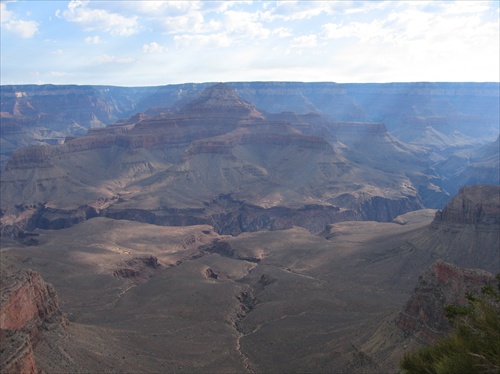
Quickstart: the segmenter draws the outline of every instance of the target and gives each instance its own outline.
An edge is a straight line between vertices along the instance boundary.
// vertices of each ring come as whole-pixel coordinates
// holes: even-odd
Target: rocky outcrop
[[[496,226],[500,225],[500,186],[484,185],[479,185],[475,186],[470,186],[462,188],[459,192],[446,206],[443,210],[437,212],[433,222],[436,226],[442,223],[453,224],[489,225]]]
[[[466,292],[470,292],[474,294],[480,294],[481,288],[494,282],[495,278],[492,273],[479,269],[471,269],[461,268],[438,260],[419,278],[419,282],[404,309],[396,318],[396,325],[407,334],[411,334],[425,344],[432,344],[450,330],[449,322],[445,315],[444,306],[451,304],[462,305],[467,305]]]
[[[1,361],[1,373],[38,373],[33,353],[33,347],[42,336],[44,331],[67,325],[67,320],[59,308],[57,295],[53,287],[42,279],[39,273],[29,270],[22,270],[15,272],[3,272],[0,281],[0,333],[1,337],[0,345]]]
[[[157,271],[161,270],[164,267],[158,262],[158,258],[154,256],[148,256],[146,257],[139,257],[126,261],[123,267],[120,267],[113,272],[113,276],[117,277],[130,279],[134,284],[139,284],[144,283],[148,279]]]
[[[33,344],[29,334],[20,331],[4,330],[0,330],[0,373],[5,374],[16,374],[20,373],[33,374],[38,374],[39,372],[36,365],[33,350]]]
[[[57,294],[52,286],[44,281],[39,273],[28,269],[19,271],[1,278],[1,297],[2,307],[0,315],[0,324],[3,330],[22,330],[35,337],[42,326],[46,329],[50,324],[54,324],[64,323],[65,318],[59,309],[58,298]]]

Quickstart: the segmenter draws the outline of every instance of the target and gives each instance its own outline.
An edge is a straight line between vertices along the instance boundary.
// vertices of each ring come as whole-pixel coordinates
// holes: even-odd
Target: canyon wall
[[[43,332],[67,325],[67,320],[59,308],[57,295],[53,287],[45,282],[39,273],[29,270],[3,271],[0,278],[0,337],[0,352],[2,365],[0,373],[38,373],[33,353],[33,349],[39,339],[43,338]]]
[[[434,222],[436,224],[444,223],[455,224],[490,225],[500,225],[500,190],[498,186],[486,185],[478,185],[463,187],[455,197],[447,204],[443,210],[437,212]]]

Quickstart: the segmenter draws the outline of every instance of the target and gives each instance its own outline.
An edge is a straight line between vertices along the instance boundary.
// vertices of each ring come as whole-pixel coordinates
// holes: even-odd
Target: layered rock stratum
[[[498,186],[486,185],[476,185],[462,188],[459,192],[445,207],[445,208],[437,213],[434,222],[437,226],[441,223],[457,224],[499,226],[500,222],[500,191]]]
[[[302,114],[313,112],[322,114],[335,121],[364,122],[384,121],[391,132],[397,128],[402,140],[426,146],[432,145],[446,153],[446,148],[471,145],[477,137],[494,136],[498,134],[499,109],[498,105],[499,91],[496,83],[431,83],[351,84],[283,82],[235,82],[230,84],[238,95],[262,111],[276,113],[291,111]],[[0,87],[0,120],[2,148],[1,168],[15,149],[32,144],[48,143],[53,144],[62,142],[65,136],[83,134],[89,129],[108,125],[139,112],[159,113],[168,112],[188,101],[212,84],[202,83],[137,88],[104,86],[88,86],[20,85]]]
[[[424,207],[418,192],[434,190],[435,186],[420,177],[427,151],[403,143],[392,137],[383,124],[367,124],[347,123],[332,125],[316,116],[289,117],[267,116],[239,97],[234,89],[224,84],[218,84],[207,88],[194,99],[187,102],[176,112],[155,117],[141,115],[106,128],[92,130],[85,136],[67,138],[63,144],[55,146],[41,145],[18,150],[10,158],[2,175],[2,234],[14,236],[37,227],[54,229],[63,228],[93,217],[102,216],[118,219],[131,219],[161,225],[212,224],[219,233],[236,234],[247,231],[284,229],[299,226],[318,233],[327,223],[349,220],[370,220],[389,221],[403,213]],[[412,165],[403,175],[400,165]],[[391,166],[385,161],[391,157],[395,164]],[[358,141],[353,141],[353,134],[357,134]]]
[[[15,271],[4,268],[0,280],[0,332],[1,336],[0,349],[1,373],[39,373],[33,352],[34,348],[40,339],[43,339],[44,331],[62,328],[67,324],[67,320],[59,308],[58,297],[52,285],[45,282],[39,273],[28,269]]]

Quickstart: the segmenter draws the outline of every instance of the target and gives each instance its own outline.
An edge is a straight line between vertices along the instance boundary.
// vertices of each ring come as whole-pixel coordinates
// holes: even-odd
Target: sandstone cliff
[[[44,282],[39,273],[30,270],[10,271],[2,271],[0,279],[0,332],[1,338],[0,343],[1,373],[37,373],[38,371],[33,353],[33,349],[39,339],[43,338],[44,331],[53,329],[67,324],[66,318],[59,309],[57,294],[52,286]]]

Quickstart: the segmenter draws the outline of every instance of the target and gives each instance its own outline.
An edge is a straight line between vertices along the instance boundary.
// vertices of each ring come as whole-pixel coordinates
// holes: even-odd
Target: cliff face
[[[459,192],[446,206],[442,211],[438,211],[434,220],[434,224],[446,223],[451,224],[467,224],[500,225],[500,187],[489,185],[479,185],[477,186],[470,186],[462,188]]]
[[[387,123],[391,131],[396,126],[414,127],[416,122],[430,124],[443,133],[450,133],[457,130],[475,137],[487,133],[499,121],[499,88],[495,83],[407,83],[373,84],[304,83],[294,82],[234,82],[228,84],[237,95],[260,110],[272,113],[291,111],[298,113],[320,112],[339,121],[379,121]],[[187,102],[201,93],[210,83],[137,88],[102,86],[59,86],[47,85],[1,86],[0,94],[2,129],[23,128],[43,124],[47,127],[67,134],[72,133],[71,126],[78,123],[84,130],[110,124],[118,119],[156,107],[166,107]]]
[[[1,111],[8,116],[18,118],[31,119],[33,125],[40,121],[40,116],[53,116],[51,120],[57,119],[66,120],[62,123],[78,123],[86,128],[101,127],[114,121],[118,118],[129,115],[134,109],[135,103],[143,97],[154,92],[155,88],[125,88],[105,86],[85,86],[67,85],[63,86],[45,85],[22,85],[20,86],[2,86],[0,94],[1,100]]]
[[[1,373],[38,373],[33,354],[33,346],[43,336],[43,331],[66,325],[67,321],[59,309],[57,294],[52,286],[43,281],[39,273],[29,270],[21,270],[17,272],[9,273],[3,272],[0,281],[0,318],[1,336],[0,347],[2,367]]]
[[[481,288],[488,284],[492,284],[495,279],[492,273],[482,270],[461,268],[438,260],[421,276],[413,294],[402,311],[396,319],[396,325],[406,333],[414,335],[419,340],[427,344],[433,344],[449,330],[449,323],[443,310],[444,306],[451,304],[468,305],[464,293],[469,292],[479,295]]]
[[[168,225],[213,222],[220,233],[289,228],[296,224],[316,232],[322,230],[326,224],[348,219],[391,220],[402,213],[423,207],[416,190],[406,176],[392,171],[386,174],[379,161],[361,167],[361,158],[373,160],[395,158],[397,150],[406,147],[398,142],[396,147],[388,148],[387,144],[393,142],[383,124],[345,124],[345,131],[378,144],[369,155],[362,156],[362,148],[350,150],[356,164],[342,155],[343,146],[335,138],[336,127],[329,128],[327,120],[318,115],[279,115],[268,117],[237,95],[234,89],[223,83],[207,88],[176,111],[153,118],[146,115],[139,115],[103,129],[94,129],[87,136],[67,138],[63,144],[55,146],[35,146],[17,150],[10,159],[2,176],[2,234],[15,235],[16,230],[40,228],[53,229],[67,227],[98,215],[115,218],[134,217],[145,222]],[[106,206],[90,209],[96,201],[107,201]],[[234,196],[232,203],[220,200],[219,196]],[[35,206],[29,218],[25,206]],[[411,156],[410,160],[417,164],[417,157]],[[385,153],[376,155],[382,148]]]
[[[2,169],[8,157],[18,148],[36,144],[61,144],[66,136],[75,135],[84,135],[89,129],[100,128],[112,123],[121,117],[126,117],[134,113],[134,109],[137,103],[144,95],[148,95],[154,92],[155,88],[130,88],[81,86],[69,85],[62,86],[44,85],[24,85],[20,86],[0,86],[0,124],[2,147],[0,154],[0,168]]]
[[[2,280],[2,310],[0,314],[0,323],[3,329],[12,330],[24,330],[34,335],[39,327],[44,323],[55,321],[63,317],[58,307],[58,298],[54,289],[51,285],[44,282],[39,273],[29,270],[24,270]]]

